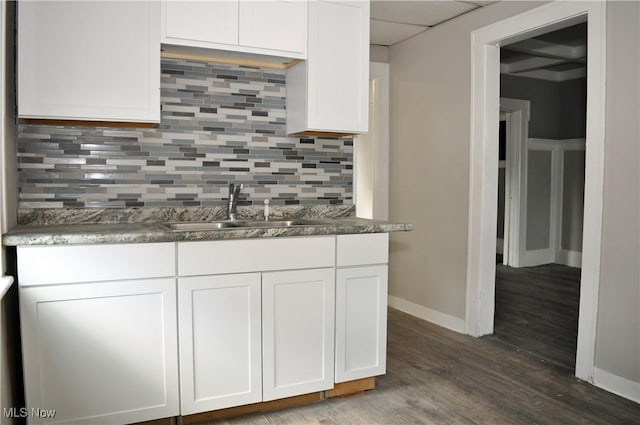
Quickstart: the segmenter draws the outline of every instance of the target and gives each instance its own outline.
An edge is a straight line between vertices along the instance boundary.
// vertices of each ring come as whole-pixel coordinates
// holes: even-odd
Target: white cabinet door
[[[262,278],[263,318],[263,397],[265,401],[329,389],[333,387],[334,375],[334,332],[335,272],[333,268],[315,269],[264,273]]]
[[[386,370],[386,356],[388,267],[384,265],[377,265],[338,269],[336,275],[336,371],[335,378],[336,382],[344,382],[384,374]]]
[[[24,1],[18,3],[18,115],[23,118],[38,118],[113,121],[160,122],[160,8],[157,2],[151,0],[134,2],[90,1]]]
[[[212,49],[253,54],[261,54],[302,59],[306,58],[307,36],[307,0],[255,0],[191,1],[181,1],[163,0],[162,5],[162,43],[188,47]]]
[[[238,45],[238,0],[212,1],[180,1],[164,0],[162,4],[162,41],[166,43],[198,47],[208,47],[208,43],[216,43],[232,45]]]
[[[179,414],[175,279],[151,279],[143,280],[76,284],[53,286],[20,288],[20,302],[25,382],[27,408],[56,409],[55,418],[30,417],[30,423],[99,423],[122,424],[175,416]]]
[[[185,415],[262,401],[261,350],[261,310],[260,273],[179,278],[178,282],[180,346],[181,415]]]
[[[307,41],[307,2],[298,0],[244,1],[240,1],[240,13],[239,44],[245,46],[284,51],[300,54],[305,54]]]
[[[291,134],[307,131],[317,131],[351,133],[362,133],[368,131],[369,65],[369,1],[338,2],[321,0],[313,0],[309,2],[308,60],[289,68],[287,72],[287,132]]]

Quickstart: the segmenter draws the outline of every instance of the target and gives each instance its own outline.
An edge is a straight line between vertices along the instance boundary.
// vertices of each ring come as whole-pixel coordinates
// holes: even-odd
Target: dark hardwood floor
[[[324,425],[417,424],[451,425],[464,424],[508,425],[529,424],[567,425],[576,424],[627,425],[640,424],[640,405],[578,380],[563,368],[555,367],[493,336],[477,339],[448,330],[390,308],[389,313],[387,374],[377,379],[377,388],[359,397],[331,399],[314,404],[270,413],[240,417],[221,423],[236,424],[320,424]]]
[[[502,341],[552,364],[565,369],[571,373],[575,368],[575,360],[577,336],[580,289],[580,269],[556,264],[552,264],[523,268],[513,268],[499,264],[496,268],[496,289],[494,334]]]

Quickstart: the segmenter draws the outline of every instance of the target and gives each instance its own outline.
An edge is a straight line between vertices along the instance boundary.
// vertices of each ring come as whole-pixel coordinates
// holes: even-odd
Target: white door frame
[[[524,203],[526,191],[523,175],[524,166],[526,159],[526,142],[528,138],[528,123],[530,119],[530,101],[526,100],[506,98],[500,98],[500,112],[508,113],[507,124],[507,166],[505,172],[505,198],[509,208],[505,207],[505,222],[504,239],[505,243],[504,264],[516,267],[520,267],[520,256],[524,249],[525,212]]]
[[[353,186],[353,200],[356,206],[356,215],[360,217],[387,220],[389,212],[389,151],[390,147],[389,118],[389,90],[390,64],[378,62],[370,62],[370,78],[371,87],[369,101],[369,134],[358,135],[354,143]],[[359,167],[367,167],[371,172],[367,179],[371,193],[358,197],[358,192],[362,195],[363,185],[358,182]],[[369,144],[366,148],[370,148],[370,163],[364,164],[359,160],[360,156],[358,152],[361,143]],[[371,205],[361,205],[365,202]]]
[[[583,260],[576,360],[576,377],[593,382],[600,263],[604,170],[606,2],[552,2],[472,32],[471,39],[471,131],[468,254],[467,267],[466,332],[474,337],[493,333],[493,324],[495,301],[495,246],[496,242],[498,130],[499,108],[499,44],[514,42],[588,20],[587,122],[585,172],[585,207],[583,245]]]

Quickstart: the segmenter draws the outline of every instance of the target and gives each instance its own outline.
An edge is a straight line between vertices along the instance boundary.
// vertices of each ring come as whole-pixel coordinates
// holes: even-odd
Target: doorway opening
[[[601,241],[604,153],[604,131],[605,5],[598,3],[553,2],[472,32],[472,80],[470,197],[469,220],[469,244],[467,270],[466,330],[470,335],[479,336],[494,333],[495,294],[498,158],[498,148],[499,94],[500,47],[583,22],[588,22],[587,108],[584,197],[584,231],[582,237],[582,267],[580,285],[579,315],[575,373],[581,379],[593,381]]]
[[[500,112],[497,229],[494,334],[499,340],[551,364],[571,371],[575,368],[580,290],[580,269],[584,197],[584,163],[586,123],[586,66],[587,22],[570,26],[500,47]],[[531,103],[532,115],[529,120],[514,123],[505,98],[526,100]],[[514,124],[527,125],[528,138],[514,141],[510,134]],[[521,226],[510,233],[509,221],[512,208],[516,216],[523,210]],[[517,254],[509,255],[508,247],[510,242],[521,243]],[[517,176],[524,183],[521,188],[522,196],[514,197],[518,183]],[[514,162],[520,163],[519,176],[514,175]],[[517,158],[509,153],[515,148],[520,150]]]

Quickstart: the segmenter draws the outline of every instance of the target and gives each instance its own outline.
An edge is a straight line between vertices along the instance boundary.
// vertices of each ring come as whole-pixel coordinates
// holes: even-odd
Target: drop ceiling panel
[[[372,19],[370,22],[370,44],[388,46],[408,38],[425,30],[426,27],[408,24],[396,23]]]
[[[371,19],[408,24],[427,26],[432,26],[449,19],[472,10],[478,7],[476,5],[459,1],[415,1],[393,0],[371,1]]]

